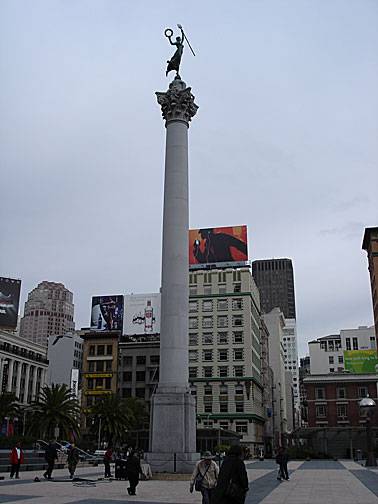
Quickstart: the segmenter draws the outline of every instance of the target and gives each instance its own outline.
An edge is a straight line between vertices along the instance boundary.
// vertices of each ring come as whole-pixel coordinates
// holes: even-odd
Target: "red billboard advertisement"
[[[21,280],[0,277],[0,327],[15,329],[17,326],[19,302],[21,284]]]
[[[195,265],[206,264],[223,263],[244,262],[248,260],[247,239],[247,226],[241,225],[242,226],[222,227],[195,229],[189,230],[189,263],[191,266]]]

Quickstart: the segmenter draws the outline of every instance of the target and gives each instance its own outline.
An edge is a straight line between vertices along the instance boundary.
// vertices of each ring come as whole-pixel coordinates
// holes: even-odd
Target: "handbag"
[[[236,502],[244,502],[245,493],[246,493],[243,488],[242,488],[231,480],[230,481],[226,490],[225,495],[227,497]]]
[[[201,491],[202,489],[202,482],[206,474],[209,469],[211,464],[209,464],[203,476],[199,469],[195,479],[195,483],[194,486],[196,491]]]

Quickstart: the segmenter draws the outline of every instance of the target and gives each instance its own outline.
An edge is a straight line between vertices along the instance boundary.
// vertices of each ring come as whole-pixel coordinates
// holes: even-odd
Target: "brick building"
[[[375,328],[375,332],[377,341],[377,349],[378,347],[378,227],[371,228],[365,228],[365,231],[362,245],[362,249],[366,251],[368,256],[368,265],[370,276],[373,307]]]

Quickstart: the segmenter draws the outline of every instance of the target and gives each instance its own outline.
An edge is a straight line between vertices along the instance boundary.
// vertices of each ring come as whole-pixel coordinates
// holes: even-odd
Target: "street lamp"
[[[375,443],[372,434],[371,421],[374,414],[374,410],[376,406],[375,401],[367,395],[367,397],[363,398],[359,403],[361,411],[365,413],[366,417],[366,429],[367,451],[367,455],[366,466],[370,467],[377,466],[375,455]]]

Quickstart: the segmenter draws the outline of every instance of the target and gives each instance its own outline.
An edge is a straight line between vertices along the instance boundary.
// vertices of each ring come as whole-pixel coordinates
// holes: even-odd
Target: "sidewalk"
[[[289,463],[290,481],[281,482],[276,479],[277,470],[274,461],[246,463],[250,484],[250,490],[247,495],[246,504],[378,504],[378,470],[368,470],[351,461],[313,461],[309,462],[293,461]],[[157,503],[192,504],[201,504],[201,495],[196,492],[189,494],[189,481],[178,481],[156,480],[143,481],[139,484],[136,497],[128,497],[126,489],[128,485],[126,481],[97,481],[97,477],[103,477],[103,467],[94,468],[82,468],[77,471],[77,476],[94,480],[88,483],[72,483],[67,476],[67,470],[54,471],[55,480],[50,482],[43,480],[38,483],[33,481],[35,476],[41,477],[41,473],[26,472],[20,473],[22,480],[10,480],[7,474],[5,481],[0,481],[0,503],[29,504],[115,504],[137,502],[143,504]]]

